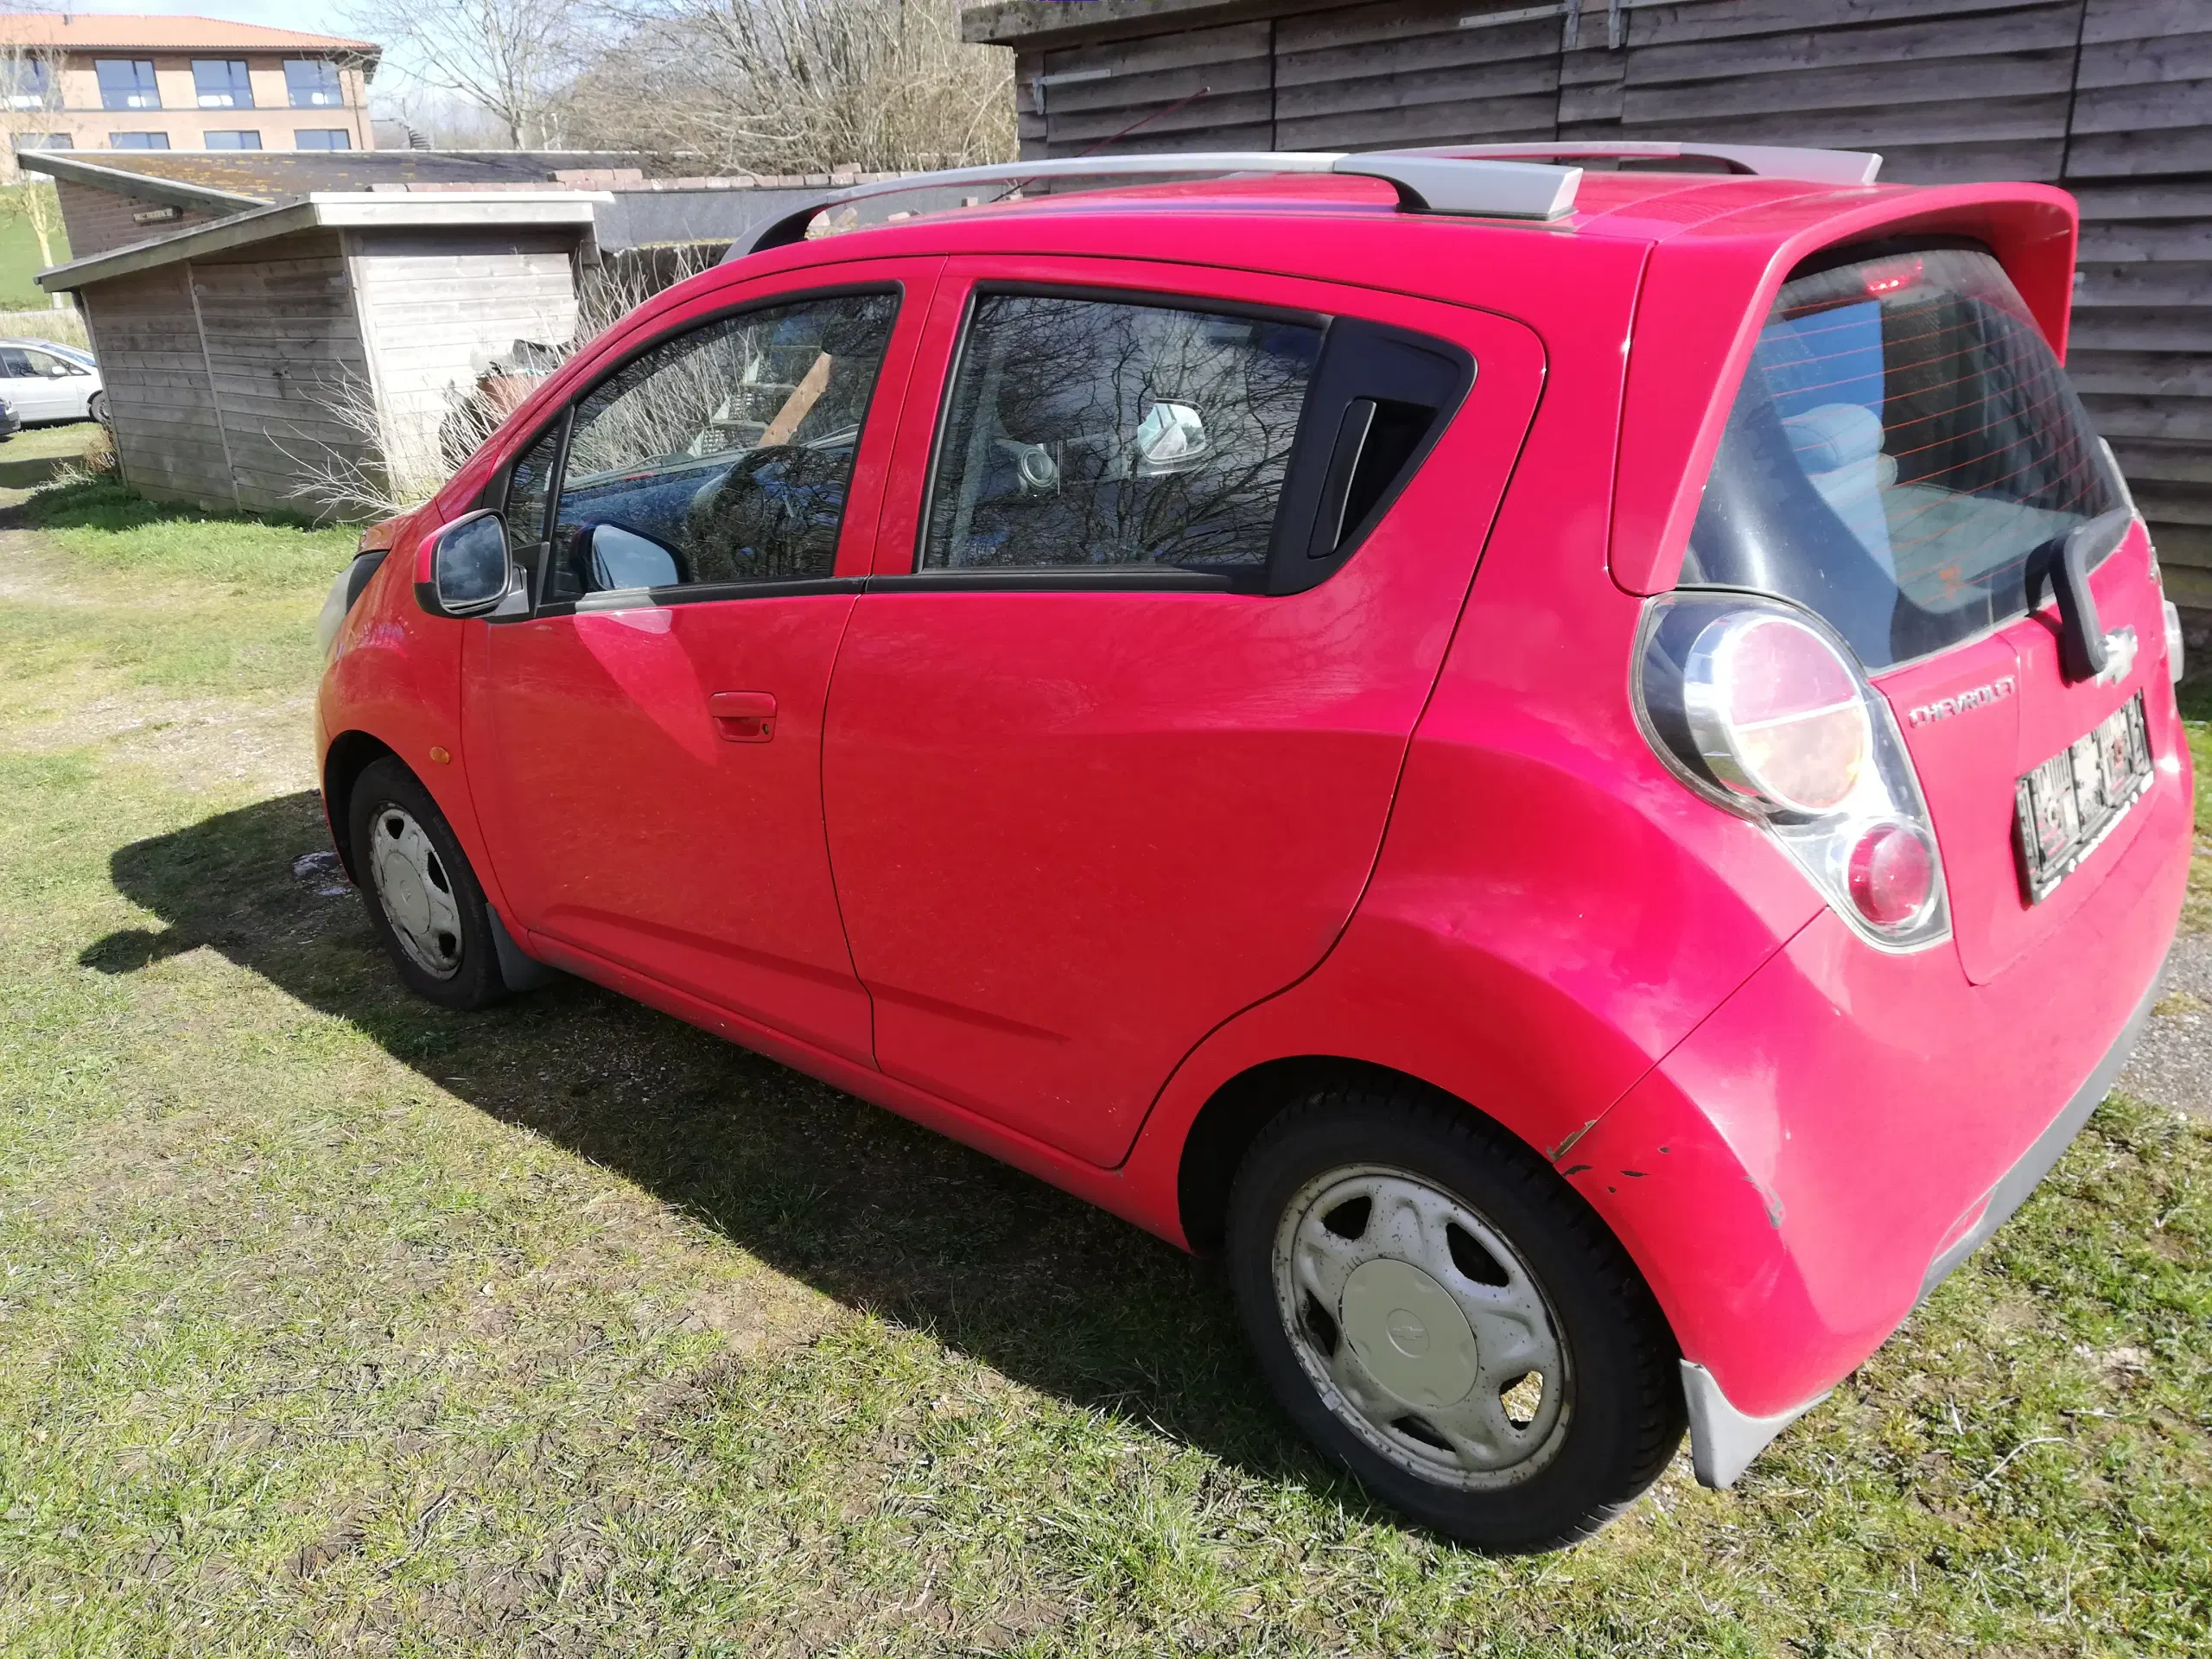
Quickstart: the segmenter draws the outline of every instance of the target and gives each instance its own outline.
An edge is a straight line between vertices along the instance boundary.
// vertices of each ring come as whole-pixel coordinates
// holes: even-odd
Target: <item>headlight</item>
[[[327,663],[333,653],[340,631],[350,606],[349,587],[352,574],[350,569],[340,572],[331,585],[318,616],[317,636],[321,655]]]

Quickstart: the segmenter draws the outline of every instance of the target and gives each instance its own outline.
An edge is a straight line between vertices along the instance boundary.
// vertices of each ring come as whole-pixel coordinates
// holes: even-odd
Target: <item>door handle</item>
[[[709,711],[721,739],[734,742],[765,742],[772,740],[777,704],[772,694],[752,691],[731,691],[712,694],[708,700]]]

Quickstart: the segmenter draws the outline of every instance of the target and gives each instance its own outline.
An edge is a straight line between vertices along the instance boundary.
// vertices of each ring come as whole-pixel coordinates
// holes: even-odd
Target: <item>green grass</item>
[[[1797,1656],[2202,1653],[2212,1624],[2212,1132],[2171,1113],[2115,1098],[2020,1217],[1728,1496],[1698,1490],[1680,1461],[1648,1501],[1587,1547],[1541,1560],[1485,1560],[1406,1528],[1307,1454],[1261,1393],[1216,1273],[1044,1186],[682,1025],[572,982],[483,1016],[450,1017],[402,995],[351,899],[294,863],[324,846],[305,744],[306,632],[345,539],[169,513],[106,489],[41,496],[0,552],[0,1651],[10,1655],[979,1652]]]
[[[50,262],[43,259],[28,218],[12,210],[0,219],[0,307],[42,308],[50,305],[50,298],[35,282],[35,274]],[[0,207],[12,207],[16,191],[35,188],[51,194],[54,188],[50,182],[0,187]],[[55,229],[54,264],[67,262],[70,257],[66,231]]]

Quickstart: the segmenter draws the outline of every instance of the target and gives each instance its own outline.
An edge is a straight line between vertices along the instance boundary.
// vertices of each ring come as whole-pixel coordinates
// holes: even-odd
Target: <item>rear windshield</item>
[[[1941,249],[1860,260],[1786,283],[1757,344],[1707,486],[1681,578],[1683,585],[1749,588],[1797,601],[1828,620],[1872,671],[1936,652],[2026,613],[2031,558],[2078,524],[2121,504],[2077,397],[1997,260],[1980,250]]]

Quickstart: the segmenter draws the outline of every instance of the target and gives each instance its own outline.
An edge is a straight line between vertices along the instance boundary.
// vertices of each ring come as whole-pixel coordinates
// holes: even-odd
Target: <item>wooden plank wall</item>
[[[205,359],[194,317],[187,266],[178,263],[80,289],[77,302],[85,312],[105,385],[122,476],[130,486],[150,497],[226,511],[237,505]]]
[[[366,397],[370,381],[347,274],[337,236],[324,231],[281,239],[192,262],[190,269],[214,397],[239,509],[318,517],[332,505],[327,494],[314,486],[324,468],[355,469],[373,461],[373,435],[363,420],[340,413],[349,401]]]
[[[517,340],[565,346],[578,330],[573,233],[447,231],[435,232],[351,232],[346,245],[372,366],[385,415],[385,443],[397,473],[404,480],[435,481],[450,471],[439,454],[438,429],[455,404],[472,391],[485,358],[510,351]]]
[[[175,218],[140,225],[132,215],[140,211],[159,211],[172,205],[148,198],[138,198],[88,187],[72,180],[56,180],[57,197],[73,259],[174,233],[194,226],[213,222],[219,215],[196,209],[181,209]],[[35,159],[29,165],[35,171]]]
[[[1575,8],[1471,0],[1382,0],[1325,9],[1287,0],[1277,15],[1255,20],[1017,54],[1017,95],[1024,156],[1112,150],[1251,148],[1359,149],[1459,141],[1690,137],[1881,150],[1886,179],[1912,183],[2023,177],[2066,184],[2083,205],[2082,266],[2069,369],[2133,482],[2177,601],[2212,613],[2212,0],[1584,0]]]
[[[2088,0],[2064,182],[2081,199],[2084,224],[2069,368],[2099,427],[2113,444],[2154,530],[2171,598],[2195,609],[2212,611],[2212,0]]]
[[[368,458],[357,428],[333,416],[331,406],[340,387],[366,384],[366,364],[336,234],[310,233],[94,283],[79,292],[105,379],[123,477],[144,494],[209,508],[315,517],[331,505],[307,484],[329,457],[358,466]]]

